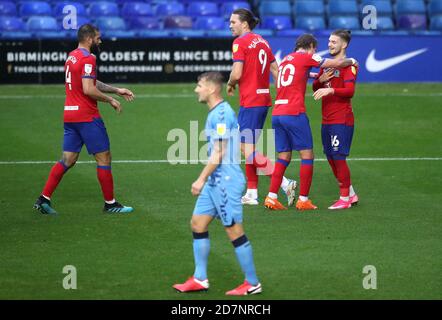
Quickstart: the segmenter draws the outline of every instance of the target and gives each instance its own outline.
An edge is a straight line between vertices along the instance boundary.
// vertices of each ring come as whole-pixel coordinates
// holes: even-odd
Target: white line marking
[[[347,161],[442,161],[442,157],[432,157],[398,158],[385,158],[348,158]],[[112,163],[131,164],[148,164],[165,163],[169,163],[168,160],[113,160]],[[0,161],[0,165],[18,165],[41,164],[52,164],[56,162],[56,160],[51,161]],[[174,163],[176,162],[180,164],[197,164],[201,162],[207,162],[204,160],[178,160],[176,161],[169,161]],[[89,161],[77,161],[77,164],[89,164],[96,163],[96,161],[91,160]],[[319,158],[314,160],[316,162],[324,162],[328,160],[324,158]],[[293,159],[292,162],[299,162],[301,159]],[[244,161],[241,162],[244,163]]]

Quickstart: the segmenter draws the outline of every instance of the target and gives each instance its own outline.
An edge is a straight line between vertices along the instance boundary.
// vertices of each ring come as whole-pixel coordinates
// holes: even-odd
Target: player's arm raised
[[[99,90],[97,88],[94,83],[94,79],[88,78],[83,78],[82,81],[82,86],[84,94],[95,100],[109,103],[119,114],[122,110],[121,103],[112,97],[106,95]]]
[[[232,66],[232,71],[231,71],[229,79],[227,83],[226,89],[227,93],[229,96],[233,96],[235,88],[239,81],[242,75],[243,67],[243,63],[241,62],[234,62]]]
[[[118,95],[122,97],[127,101],[133,101],[135,97],[133,93],[133,92],[128,89],[124,88],[119,88],[109,85],[97,80],[96,85],[97,89],[104,93],[113,93]]]
[[[207,179],[215,170],[221,162],[227,148],[227,144],[228,140],[218,140],[214,145],[214,149],[206,165],[198,178],[192,185],[191,191],[194,196],[199,195]]]
[[[358,65],[358,61],[353,58],[348,58],[330,59],[326,58],[321,65],[321,68],[344,68],[352,65],[357,67]]]

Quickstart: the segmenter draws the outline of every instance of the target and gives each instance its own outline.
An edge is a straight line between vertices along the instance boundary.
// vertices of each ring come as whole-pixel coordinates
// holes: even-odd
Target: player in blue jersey
[[[210,243],[208,227],[214,218],[220,219],[234,247],[237,258],[245,275],[245,282],[233,290],[226,292],[227,295],[244,295],[261,293],[262,289],[256,274],[253,258],[252,247],[245,234],[242,223],[242,209],[241,198],[245,185],[245,179],[240,166],[239,128],[235,113],[231,107],[222,97],[223,78],[219,72],[208,72],[199,76],[196,91],[199,102],[208,104],[209,114],[206,121],[205,130],[208,142],[208,161],[197,180],[192,184],[191,191],[193,195],[198,197],[191,220],[191,227],[193,234],[193,245],[195,268],[194,274],[184,284],[176,284],[172,287],[181,292],[206,291],[209,287],[207,272],[207,266],[210,249]]]

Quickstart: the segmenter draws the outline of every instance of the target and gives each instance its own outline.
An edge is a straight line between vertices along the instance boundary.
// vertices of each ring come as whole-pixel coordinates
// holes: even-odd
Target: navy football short
[[[278,115],[272,117],[272,127],[275,132],[275,136],[276,152],[288,152],[294,150],[298,151],[303,150],[313,149],[313,142],[311,130],[309,123],[309,119],[304,112],[298,115]]]
[[[241,106],[238,115],[238,121],[239,127],[241,134],[241,143],[256,144],[259,139],[261,133],[265,122],[269,107],[252,107],[246,108]]]
[[[81,151],[83,144],[85,144],[89,154],[94,154],[110,150],[110,144],[108,135],[104,123],[101,118],[94,118],[92,122],[64,122],[64,138],[63,151],[79,153]]]
[[[354,131],[354,126],[349,126],[342,124],[332,124],[328,125],[322,124],[322,136],[323,150],[327,157],[335,157],[340,156],[345,157],[349,155]]]

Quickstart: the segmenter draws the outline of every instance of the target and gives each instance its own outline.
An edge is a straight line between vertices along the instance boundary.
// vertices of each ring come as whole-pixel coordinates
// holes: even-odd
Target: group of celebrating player
[[[308,78],[313,78],[314,100],[322,99],[322,137],[324,152],[339,184],[340,198],[328,209],[345,209],[357,204],[358,198],[351,185],[350,174],[346,161],[350,148],[353,132],[353,114],[350,100],[354,94],[357,71],[357,61],[346,57],[346,49],[350,41],[350,32],[343,30],[334,30],[329,39],[329,49],[332,59],[323,59],[316,54],[317,42],[313,35],[305,34],[297,38],[294,52],[288,55],[278,64],[267,41],[252,31],[259,21],[248,9],[237,9],[231,15],[230,28],[235,39],[233,43],[233,66],[227,85],[227,95],[233,95],[237,85],[240,95],[240,110],[237,118],[232,108],[222,97],[223,78],[219,72],[208,72],[200,75],[195,89],[199,102],[207,104],[209,111],[205,129],[208,140],[209,160],[191,189],[192,194],[198,197],[191,219],[195,272],[186,282],[172,286],[179,292],[208,290],[207,264],[210,248],[208,226],[215,217],[221,220],[232,243],[239,263],[245,275],[244,283],[225,294],[230,295],[243,295],[259,293],[263,290],[256,274],[251,245],[242,227],[242,205],[258,205],[258,169],[271,179],[269,192],[263,206],[273,210],[283,210],[288,209],[278,201],[278,192],[281,187],[287,196],[289,207],[295,203],[296,181],[283,177],[291,159],[293,150],[298,150],[301,159],[299,187],[299,197],[296,203],[297,210],[313,210],[317,208],[308,197],[313,175],[313,141],[304,101]],[[78,30],[79,47],[70,53],[65,64],[65,80],[66,98],[64,110],[64,142],[62,159],[53,166],[45,186],[33,207],[45,214],[56,214],[50,202],[52,194],[68,169],[74,165],[84,143],[97,162],[97,175],[105,200],[104,211],[111,213],[130,213],[134,208],[122,205],[114,199],[109,138],[97,107],[97,101],[107,102],[120,113],[122,108],[119,102],[104,93],[114,93],[129,101],[134,100],[134,94],[128,89],[109,86],[96,79],[96,59],[92,52],[97,49],[101,42],[99,29],[87,23]],[[277,89],[272,118],[272,126],[275,131],[275,140],[278,156],[275,164],[255,149],[269,109],[272,105],[269,80],[271,73]],[[246,180],[237,158],[240,149],[246,160]],[[319,74],[309,72],[312,67],[321,68]],[[246,195],[242,194],[247,182]],[[239,135],[231,134],[237,130]]]

